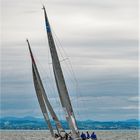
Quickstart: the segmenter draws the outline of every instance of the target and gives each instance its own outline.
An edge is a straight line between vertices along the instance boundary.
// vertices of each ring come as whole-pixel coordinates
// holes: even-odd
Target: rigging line
[[[76,84],[76,97],[77,97],[77,101],[79,100],[78,95],[79,97],[82,97],[82,95],[81,95],[81,90],[79,86],[79,83],[73,70],[72,64],[71,64],[71,61],[68,61],[71,68],[72,74],[73,75]],[[80,108],[79,102],[77,102],[77,106],[78,106],[78,108]],[[83,103],[83,105],[85,107],[85,102]],[[80,114],[79,110],[77,112],[78,112],[78,114]],[[87,111],[86,111],[87,112]],[[79,116],[80,116],[80,115]]]
[[[67,60],[69,58],[65,58],[59,61],[60,63]],[[50,64],[52,64],[52,62],[47,63]]]
[[[50,89],[50,92],[52,96],[55,93],[55,90],[54,89],[56,89],[53,87],[53,84],[50,84],[50,83],[53,83],[52,81],[53,81],[53,78],[51,78],[51,75],[50,76],[48,76],[48,71],[45,71],[44,68],[42,67],[42,65],[40,65],[42,68],[40,69],[43,70],[41,72],[43,71],[43,73],[45,73],[45,76],[44,77],[45,79],[43,79],[46,86],[48,85],[50,87],[49,89]],[[45,82],[48,81],[48,84]],[[46,80],[47,79],[47,80]]]
[[[59,44],[58,47],[57,46],[59,52],[59,51],[62,58],[64,58],[65,59],[62,52],[61,52],[61,49],[59,48]],[[53,29],[52,29],[52,25],[51,28],[55,36],[56,36],[57,39],[57,37]],[[58,38],[58,42],[59,42],[60,46],[62,46]],[[65,50],[61,47],[63,51],[66,54]],[[70,76],[72,73],[70,73]],[[55,43],[57,43],[57,41]],[[69,73],[70,71],[68,71]],[[68,64],[66,63],[68,65]],[[72,83],[74,83],[72,82]],[[69,66],[68,66],[69,67]],[[73,76],[73,75],[72,75]],[[71,77],[71,76],[70,77]],[[75,86],[75,85],[74,85]]]
[[[65,54],[66,56],[67,54],[63,48],[60,41],[59,40],[57,36],[53,30],[52,30],[55,36],[56,36],[56,38],[58,41],[63,51]],[[59,49],[59,45],[58,45],[57,49],[58,48],[59,51],[61,54],[60,54],[63,59],[64,57],[61,52],[61,49]],[[76,82],[77,87],[78,87],[78,83],[76,77],[76,75],[74,78]],[[75,75],[73,71],[73,68],[71,73],[73,73],[72,76]],[[66,63],[68,67],[67,68],[70,66]],[[52,26],[51,28],[52,29]],[[56,42],[57,44],[57,41]],[[70,67],[70,69],[71,69],[71,68]],[[78,88],[77,89],[78,91]],[[77,94],[76,93],[76,95],[77,95]]]
[[[59,43],[62,50],[67,57],[68,57],[67,53],[66,52],[62,46],[62,45],[59,39],[54,30],[52,30],[54,34],[55,35],[58,42]]]
[[[42,65],[41,64],[39,60],[36,56],[35,54],[35,58],[37,62],[39,67],[38,68],[42,76],[43,74],[43,77],[41,78],[43,81],[47,79],[49,80],[49,76],[48,75],[44,77],[44,74],[42,73],[46,73],[46,71]],[[40,70],[39,68],[40,66]]]
[[[52,33],[53,34],[55,38],[54,39],[56,38],[55,42],[59,52],[60,52],[61,57],[64,59],[65,57],[64,58],[62,51],[61,53],[61,48],[60,50],[58,43],[57,45],[57,40],[60,45],[60,43],[59,42],[56,34],[51,25]]]
[[[49,80],[50,82],[48,83],[54,83],[52,82],[53,78],[52,77],[52,81],[49,77],[48,75],[47,78],[46,77],[44,82],[44,79],[43,79],[45,87],[47,88],[47,93],[45,94],[49,93],[51,93],[49,94],[47,95],[49,95],[48,98],[50,95],[51,94],[52,95],[54,95],[55,92],[56,94],[55,90],[56,89],[51,87],[54,85],[55,84],[46,84],[46,79]],[[39,62],[37,58],[36,59],[38,63],[40,68],[41,68],[40,73],[40,74],[44,73],[46,73],[46,72],[42,66]],[[59,106],[60,109],[61,107],[60,106],[60,102],[58,102],[59,99],[58,98],[54,98],[57,103]],[[58,112],[59,114],[61,114],[59,112],[61,111]],[[62,115],[59,115],[59,117],[60,116]],[[47,76],[43,76],[45,77]],[[49,60],[49,59],[48,58],[48,60]],[[44,75],[45,74],[43,74],[43,75]],[[50,101],[51,101],[51,100],[50,99]],[[54,103],[54,102],[53,101],[53,103]],[[49,115],[50,117],[50,114]],[[51,86],[51,85],[52,85],[52,86]]]
[[[63,56],[66,61],[66,59],[69,60],[65,63],[69,69],[68,73],[69,71],[71,75],[74,79],[76,84],[77,84],[77,82],[75,74],[72,67],[71,61],[70,61],[68,56],[64,49],[63,48],[61,43],[59,39],[54,31],[53,29],[53,32],[56,38],[56,44],[58,40],[59,45],[57,45],[57,49],[58,47],[60,51],[62,48],[62,50],[66,56],[66,58],[64,57],[61,51],[60,52],[62,56],[62,58]],[[61,49],[59,47],[60,45]],[[70,64],[67,63],[68,61],[69,63]]]
[[[49,74],[52,80],[50,83],[52,82],[53,92],[56,93],[56,92],[55,88],[56,90],[55,85],[54,78],[51,65],[48,64],[49,69],[47,70],[49,70]],[[50,55],[49,50],[48,48],[48,63],[50,60],[50,56],[49,58]]]
[[[48,65],[49,69],[48,67],[49,74],[52,80],[52,82],[53,92],[56,93],[55,87],[54,84],[55,86],[54,82],[54,78],[52,72],[51,68],[52,69],[50,64],[49,66],[49,61],[51,61],[50,56],[49,49],[47,49],[48,56],[47,54],[48,60]],[[50,83],[51,83],[51,82],[50,81]]]
[[[61,52],[61,49],[59,48],[60,42],[58,46],[58,43],[57,43],[58,41],[57,41],[58,39],[57,39],[58,37],[56,36],[55,32],[53,31],[54,34],[55,36],[54,36],[55,37],[54,39],[55,39],[56,46],[58,48],[58,50],[60,52],[61,56],[62,56],[63,60],[61,60],[60,62],[66,61],[65,60],[69,60],[68,56],[66,59],[63,55],[63,53]],[[67,62],[65,62],[65,65],[67,65],[67,66],[62,65],[63,67],[66,67],[67,69],[66,69],[67,73],[71,73],[69,74],[70,75],[70,77],[73,77],[73,75],[68,64],[67,64]],[[73,80],[73,79],[70,79]],[[61,47],[62,48],[62,47]],[[61,63],[62,64],[62,63]],[[69,68],[69,69],[68,68]],[[73,83],[73,82],[72,83]]]
[[[64,58],[62,61],[66,60],[67,59],[69,58],[65,58],[64,57],[59,47],[60,46],[56,47],[59,49],[60,54],[62,58]],[[64,49],[62,48],[64,47],[61,47],[64,53],[67,55]],[[57,38],[58,38],[55,33],[53,29],[52,30],[53,32],[56,37]],[[60,45],[61,46],[62,46],[60,40],[59,42],[59,38],[58,41]],[[57,42],[56,41],[56,43],[57,43]]]
[[[66,64],[69,68],[70,71],[68,72],[72,73],[69,75],[72,75],[76,84],[77,85],[74,85],[76,89],[76,97],[78,101],[78,93],[77,95],[78,91],[78,82],[76,78],[75,73],[74,73],[72,65],[70,60],[68,59],[69,64],[66,63]],[[58,40],[59,46],[58,44],[57,47],[58,45],[58,49],[60,44],[60,46],[65,55],[68,56],[67,54],[63,48],[61,43],[54,30],[53,31],[53,32],[57,40],[56,39],[56,44]],[[79,105],[77,101],[77,103],[77,108]],[[62,54],[60,55],[63,57],[64,57]],[[79,115],[79,110],[78,113]],[[59,50],[60,50],[61,49],[59,49]],[[60,52],[61,54],[61,51]]]
[[[78,108],[80,108],[79,101],[79,96],[78,98],[79,94],[81,97],[80,92],[80,91],[79,87],[78,82],[74,73],[75,72],[73,72],[76,84],[75,86],[77,87],[75,87],[76,89],[75,88],[76,92],[77,103],[76,101],[77,105],[77,107],[78,111],[77,109],[78,116],[80,116],[80,113]],[[73,70],[73,69],[72,68],[72,70]]]
[[[40,78],[42,74],[42,70],[44,70],[37,57],[36,58],[36,54],[34,54],[34,57],[39,67],[37,67],[39,71],[40,75]],[[51,88],[49,88],[49,85],[45,83],[45,86],[47,89],[47,93],[45,94],[50,93],[52,92]],[[41,77],[43,83],[43,80],[44,81]],[[39,68],[40,66],[41,70]],[[47,78],[48,80],[48,75]],[[50,117],[50,112],[49,115]],[[51,116],[51,118],[52,118],[52,117]],[[43,84],[43,85],[44,85],[44,84]]]
[[[70,79],[72,82],[71,83],[73,84],[73,79],[71,78],[72,76],[71,73],[69,73],[70,71],[69,71],[66,69],[67,67],[64,65],[62,65],[67,63],[63,63],[63,64],[61,63],[61,66],[62,66],[63,70],[65,70],[64,73],[65,74],[65,79],[67,81],[67,83],[69,83],[69,80],[68,79]],[[62,62],[68,59],[68,58],[64,58],[63,61],[61,61]],[[68,75],[68,77],[66,75]],[[57,46],[57,43],[56,46]],[[67,78],[70,77],[70,78]],[[74,87],[75,87],[75,84]],[[55,42],[56,43],[56,42]]]
[[[44,76],[44,74],[43,73],[46,73],[46,72],[42,66],[35,54],[35,59],[37,62],[38,63],[38,66],[39,66],[38,69],[39,69],[40,77],[42,74],[43,78],[41,78],[43,82],[44,81],[43,85],[45,85],[46,88],[47,89],[47,93],[46,94],[48,95],[49,98],[50,94],[48,94],[48,93],[53,93],[51,86],[49,84],[46,84],[46,79],[47,79],[47,81],[51,81],[48,75],[47,76]],[[46,78],[44,79],[44,77]],[[39,68],[40,67],[40,69]],[[45,81],[44,81],[45,80]]]
[[[80,114],[79,110],[80,106],[78,100],[78,83],[74,72],[72,67],[72,63],[71,65],[69,58],[67,63],[66,61],[64,66],[63,64],[62,67],[64,67],[63,70],[65,67],[66,72],[63,73],[67,73],[67,76],[68,74],[70,78],[67,79],[65,80],[68,80],[68,81],[66,82],[72,84],[74,88],[75,94],[74,98],[75,96],[76,98],[76,100],[73,98],[71,98],[72,101],[75,105],[77,109],[76,110],[76,114],[80,119]],[[71,90],[71,88],[69,88],[69,84],[67,85],[69,90],[70,92]],[[70,79],[70,82],[69,80],[68,79]]]
[[[79,94],[79,97],[82,97],[81,92],[79,85],[78,79],[77,79],[74,71],[70,60],[67,62],[69,62],[69,66],[72,67],[70,69],[74,78],[76,85],[76,95],[78,100],[79,100],[78,96]],[[77,102],[78,107],[80,107],[79,102]],[[78,113],[79,115],[79,111],[78,109]],[[85,102],[84,105],[85,107]]]
[[[50,92],[51,93],[54,93],[50,95],[53,95],[55,93],[54,88],[51,86],[51,84],[47,84],[46,81],[49,81],[49,83],[52,83],[51,80],[47,74],[48,72],[45,71],[41,64],[39,63],[40,67],[41,67],[41,73],[42,73],[42,71],[44,72],[45,71],[46,74],[45,75],[46,78],[45,78],[45,81],[44,81],[44,78],[42,79],[44,81],[46,89],[47,88],[47,91],[49,93]],[[43,4],[44,2],[43,2],[40,0],[41,6],[45,4]],[[47,80],[46,80],[47,79]],[[52,85],[53,85],[53,84]]]
[[[54,85],[55,85],[54,82],[54,78],[51,79],[53,80],[50,79],[48,75],[47,74],[47,78],[46,79],[49,79],[50,82],[48,83],[52,83],[54,84],[49,84],[49,87],[51,87],[46,89],[49,89],[49,92],[54,93],[51,95],[54,95],[55,94],[56,97],[57,93],[56,95],[55,92],[56,94],[56,89]],[[51,71],[51,67],[50,69],[51,66],[49,64],[49,69],[50,77],[53,77],[53,75]],[[48,50],[48,55],[49,53],[48,57],[48,61],[49,61],[49,57],[50,53],[49,52],[49,48]],[[44,71],[44,68],[42,67],[41,72]],[[58,99],[55,101],[59,103],[56,104],[61,104],[58,102]],[[46,84],[46,80],[45,81],[45,86],[48,86]],[[60,105],[58,106],[62,107]],[[43,65],[39,65],[41,66]],[[46,74],[46,71],[45,72]],[[43,80],[44,80],[44,79],[43,78]],[[51,89],[52,90],[50,90],[50,89]]]
[[[52,83],[51,81],[52,85],[54,94],[52,94],[56,96],[56,98],[54,98],[55,101],[58,106],[59,110],[57,111],[58,113],[59,118],[61,119],[61,113],[60,115],[61,112],[60,111],[61,107],[58,95],[57,93],[56,95],[57,91],[55,85],[55,80],[54,82],[53,74],[51,73],[53,73],[51,69],[51,66],[49,64],[49,71],[50,75],[52,78],[51,77],[52,81]]]
[[[54,98],[57,104],[59,109],[58,112],[59,114],[58,115],[60,119],[62,119],[61,114],[61,106],[58,94],[56,94],[57,92],[55,84],[55,79],[54,78],[52,65],[51,65],[48,63],[49,67],[49,72],[52,80],[52,84],[54,95],[55,93],[56,98]],[[49,63],[51,60],[50,53],[49,49],[47,49],[48,55],[48,61]]]
[[[62,46],[61,48],[62,45],[54,30],[53,29],[52,27],[52,33],[53,33],[56,40],[56,44],[58,41],[58,45],[59,44],[57,48],[58,48],[60,53],[61,53],[62,58],[66,58],[63,56],[63,52],[64,54],[68,59],[68,56],[64,49],[63,48]],[[59,47],[60,45],[61,49]],[[61,51],[62,48],[62,53]]]
[[[78,95],[77,94],[78,93],[78,82],[74,72],[74,74],[73,67],[72,67],[71,61],[68,59],[68,62],[69,64],[67,64],[67,66],[70,66],[69,70],[71,71],[71,73],[75,81],[76,84],[75,86],[76,86],[76,95],[78,100]],[[64,49],[64,50],[60,41],[56,34],[55,35],[62,49],[62,48],[64,53],[65,53],[65,55],[67,55]],[[77,101],[77,108],[79,106]],[[54,32],[55,33],[55,32]],[[79,111],[78,112],[79,112]]]
[[[65,52],[65,54],[67,54],[63,48],[62,46],[63,52]],[[77,86],[78,88],[78,83],[76,84]],[[43,3],[41,2],[40,2],[41,4]],[[42,0],[40,0],[40,1],[41,1]],[[61,45],[61,42],[60,43]],[[61,55],[61,57],[62,57],[62,56]],[[54,88],[53,89],[54,91]]]
[[[78,105],[78,101],[77,103],[78,99],[78,96],[76,92],[77,92],[76,88],[76,84],[74,84],[75,82],[76,81],[73,82],[73,80],[75,79],[64,77],[68,79],[64,79],[67,81],[66,83],[70,83],[74,85],[75,88],[75,91],[77,100],[74,100],[74,98],[70,97],[75,106],[77,106],[77,109],[78,111],[77,110],[76,113],[78,112],[78,115],[79,114]],[[71,76],[68,77],[73,77],[73,73],[75,72],[72,73],[71,71],[68,63],[65,63],[65,65],[62,65],[62,62],[61,65],[63,68],[63,70],[65,66],[65,70],[64,74],[68,73],[66,74]],[[56,48],[57,46],[59,53],[60,51],[61,57],[65,59],[62,60],[65,60],[69,58],[65,58],[64,57],[61,51],[61,49],[60,49],[58,44],[57,43],[57,39],[56,41],[57,37],[54,31],[53,31],[55,39],[54,37],[54,40],[56,44]],[[71,91],[71,88],[68,86],[71,84],[68,84],[67,87],[68,87],[68,91]],[[72,81],[72,82],[69,82],[68,78],[69,79]]]

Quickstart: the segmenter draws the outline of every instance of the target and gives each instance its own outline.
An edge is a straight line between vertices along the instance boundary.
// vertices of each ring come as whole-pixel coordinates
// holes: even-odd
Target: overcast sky
[[[56,89],[54,89],[55,85],[52,75],[50,54],[49,54],[47,38],[45,28],[43,11],[42,10],[42,4],[45,5],[53,32],[54,37],[57,43],[58,52],[61,60],[69,58],[61,62],[63,68],[72,102],[77,119],[108,120],[122,120],[134,118],[138,119],[138,36],[138,0],[75,0],[9,0],[1,0],[2,37],[1,62],[2,66],[1,81],[1,116],[16,116],[20,117],[25,116],[29,116],[42,117],[35,92],[32,79],[31,62],[28,49],[27,47],[26,38],[29,38],[34,55],[49,98],[55,110],[60,118],[63,119],[63,114]],[[70,61],[71,63],[77,80],[74,79],[71,70]],[[61,44],[57,41],[58,37]]]

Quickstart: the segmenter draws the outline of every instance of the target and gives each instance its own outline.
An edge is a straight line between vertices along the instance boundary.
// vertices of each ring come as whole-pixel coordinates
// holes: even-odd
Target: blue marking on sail
[[[48,22],[46,20],[46,28],[47,32],[51,32],[51,30]]]

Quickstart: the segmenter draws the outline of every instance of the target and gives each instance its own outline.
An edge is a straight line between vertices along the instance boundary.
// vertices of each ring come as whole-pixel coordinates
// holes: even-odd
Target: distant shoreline
[[[77,119],[77,123],[79,130],[139,130],[140,128],[140,121],[133,119],[129,120],[123,121],[112,121],[104,122],[88,120],[84,121],[78,121]],[[33,131],[38,130],[48,130],[48,128],[44,120],[45,119],[42,119],[31,117],[18,118],[10,117],[7,117],[0,119],[0,130],[33,130]],[[68,123],[64,120],[61,121],[63,127],[65,130],[69,130]],[[54,129],[55,128],[55,124],[52,120],[51,122]]]

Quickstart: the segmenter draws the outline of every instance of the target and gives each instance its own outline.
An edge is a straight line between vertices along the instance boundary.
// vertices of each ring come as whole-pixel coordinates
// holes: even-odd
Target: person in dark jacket
[[[91,135],[91,139],[93,140],[97,140],[97,137],[95,133],[93,132]]]
[[[87,134],[86,139],[90,139],[90,135],[88,131],[86,132]]]
[[[86,140],[86,135],[82,132],[81,136],[82,140]]]
[[[69,136],[69,140],[75,140],[70,136]]]

